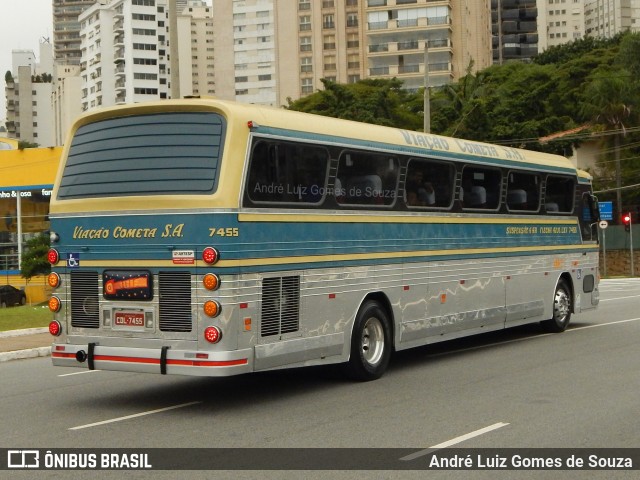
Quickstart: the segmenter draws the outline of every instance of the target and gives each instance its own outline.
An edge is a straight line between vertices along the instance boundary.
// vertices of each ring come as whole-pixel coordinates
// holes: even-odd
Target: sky
[[[53,44],[53,33],[52,0],[0,0],[0,123],[4,123],[6,115],[5,98],[5,85],[4,78],[6,71],[12,69],[12,50],[33,50],[39,62],[39,42],[42,37],[49,38]]]

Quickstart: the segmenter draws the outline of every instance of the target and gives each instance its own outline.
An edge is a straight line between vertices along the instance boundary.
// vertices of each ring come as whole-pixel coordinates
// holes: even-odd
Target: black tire
[[[370,381],[380,378],[386,370],[390,361],[392,346],[391,331],[387,314],[380,304],[374,301],[366,301],[361,307],[355,319],[351,341],[350,359],[345,366],[345,372],[350,378],[360,381]]]
[[[552,318],[541,322],[543,329],[548,332],[557,333],[565,331],[570,322],[573,300],[571,290],[565,280],[559,280],[554,292],[553,307],[553,314]]]
[[[20,305],[24,306],[25,304],[26,306],[26,296],[22,296],[20,300]]]

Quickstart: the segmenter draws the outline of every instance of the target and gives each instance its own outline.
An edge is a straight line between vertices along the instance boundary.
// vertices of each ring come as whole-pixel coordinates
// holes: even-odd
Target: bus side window
[[[425,159],[410,159],[408,164],[407,175],[404,188],[406,206],[413,207],[446,208],[450,207],[453,199],[454,181],[454,166],[451,164]]]
[[[502,174],[500,170],[491,168],[468,166],[464,166],[462,176],[462,191],[463,209],[478,209],[497,210],[500,203],[500,195],[502,180]]]
[[[329,153],[324,147],[299,143],[258,141],[252,149],[246,193],[250,200],[256,203],[317,204],[324,198],[328,173]]]
[[[395,157],[367,152],[351,151],[345,151],[340,156],[338,164],[337,177],[341,186],[340,192],[336,192],[336,199],[339,205],[357,205],[388,206],[393,205],[395,201],[399,170],[399,162]]]
[[[575,189],[576,182],[574,178],[552,175],[548,175],[546,180],[545,207],[545,211],[549,213],[569,213],[573,212],[574,207]]]
[[[530,173],[516,172],[511,172],[508,174],[507,197],[507,208],[511,211],[523,211],[536,212],[539,210],[541,181],[539,175]]]

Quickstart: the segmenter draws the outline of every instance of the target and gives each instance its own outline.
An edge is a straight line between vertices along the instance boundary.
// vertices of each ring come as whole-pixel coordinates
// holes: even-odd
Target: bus
[[[80,116],[68,134],[50,204],[51,240],[49,277],[53,365],[105,370],[203,376],[222,376],[313,365],[340,364],[351,378],[365,381],[379,378],[387,369],[392,352],[530,323],[539,323],[545,331],[562,332],[575,314],[598,306],[598,283],[597,202],[592,194],[591,177],[560,156],[272,108],[210,99],[184,99],[113,107]]]

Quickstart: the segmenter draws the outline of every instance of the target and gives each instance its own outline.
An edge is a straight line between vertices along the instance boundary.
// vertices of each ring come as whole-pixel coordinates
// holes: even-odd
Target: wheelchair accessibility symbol
[[[67,256],[66,263],[68,268],[78,268],[80,265],[80,257],[79,253],[68,253]]]

